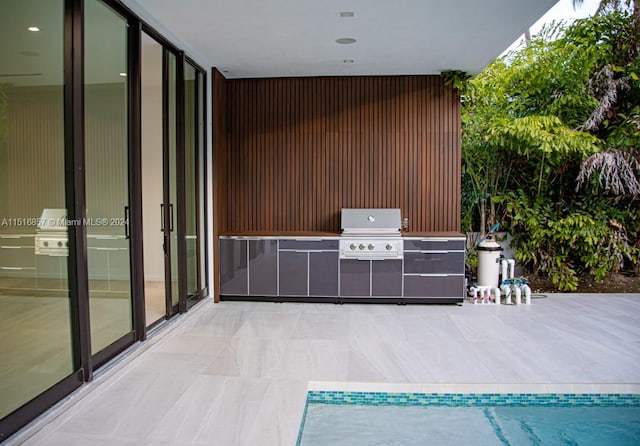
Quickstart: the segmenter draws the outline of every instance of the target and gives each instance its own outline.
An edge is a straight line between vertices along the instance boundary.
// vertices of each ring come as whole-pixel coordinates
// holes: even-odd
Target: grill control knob
[[[62,241],[58,241],[57,244],[58,247],[62,247],[63,245]]]
[[[386,244],[386,246],[385,246],[387,250],[392,250],[393,246],[390,244]]]
[[[365,245],[364,244],[360,244],[359,247],[360,250],[364,250],[365,249]]]
[[[372,244],[369,244],[368,247],[369,250],[372,250],[376,247]]]
[[[352,243],[353,244],[349,244],[351,245],[349,246],[351,250],[356,250],[357,246],[356,244]]]
[[[43,244],[46,248],[47,247],[49,246],[49,242],[48,241],[44,241]]]

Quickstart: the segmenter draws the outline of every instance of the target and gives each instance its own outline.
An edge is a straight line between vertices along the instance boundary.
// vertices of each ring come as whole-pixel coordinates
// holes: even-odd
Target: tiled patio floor
[[[33,446],[70,445],[294,445],[308,388],[429,392],[463,391],[515,392],[640,393],[640,294],[551,294],[526,306],[465,305],[461,306],[322,304],[228,302],[199,304],[193,311],[173,322],[82,390],[59,409],[8,442]]]

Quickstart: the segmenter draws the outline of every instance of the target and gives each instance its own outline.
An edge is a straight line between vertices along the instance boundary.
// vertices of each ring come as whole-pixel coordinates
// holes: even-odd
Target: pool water
[[[435,404],[423,405],[406,398],[400,400],[398,404],[386,404],[366,405],[359,401],[355,403],[345,403],[343,399],[339,403],[315,402],[309,397],[298,440],[298,446],[325,446],[360,445],[385,446],[440,445],[517,446],[521,445],[608,446],[640,445],[640,398],[634,398],[603,402],[599,399],[587,405],[575,405],[538,395],[537,404],[527,402],[522,405],[509,399],[490,405],[484,405],[476,399],[461,398],[452,404],[450,399],[438,400]]]

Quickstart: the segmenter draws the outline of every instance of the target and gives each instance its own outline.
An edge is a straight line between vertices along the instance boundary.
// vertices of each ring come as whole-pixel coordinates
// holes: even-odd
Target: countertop
[[[272,232],[239,232],[220,234],[220,237],[237,237],[276,238],[294,238],[298,237],[325,238],[332,238],[341,237],[341,233],[337,232],[301,232],[276,231]],[[400,233],[403,237],[420,238],[436,237],[441,238],[454,238],[465,237],[464,234],[457,232],[414,232],[409,231]]]

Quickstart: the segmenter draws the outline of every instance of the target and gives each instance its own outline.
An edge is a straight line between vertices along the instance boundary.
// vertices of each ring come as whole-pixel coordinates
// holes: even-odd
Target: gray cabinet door
[[[387,259],[383,260],[372,261],[371,268],[371,278],[372,296],[387,297],[402,297],[402,259]]]
[[[431,276],[427,275],[404,275],[404,294],[405,298],[458,298],[462,299],[464,296],[464,275],[445,275],[439,276],[435,275]]]
[[[338,271],[339,257],[338,252],[327,251],[325,252],[309,252],[309,296],[322,296],[331,297],[338,296]]]
[[[248,270],[247,247],[247,240],[225,239],[220,239],[220,294],[225,295],[248,295]]]
[[[249,294],[255,296],[273,296],[277,295],[277,280],[278,244],[277,240],[265,239],[267,240],[249,240]]]
[[[336,239],[313,239],[309,240],[297,239],[294,240],[290,239],[280,239],[280,249],[285,250],[296,250],[300,251],[305,250],[339,250],[339,241]]]
[[[286,251],[279,251],[279,296],[307,296],[308,292],[308,252]]]
[[[340,262],[340,296],[347,297],[365,297],[370,296],[370,282],[371,278],[370,269],[370,261],[366,260],[342,259]]]

